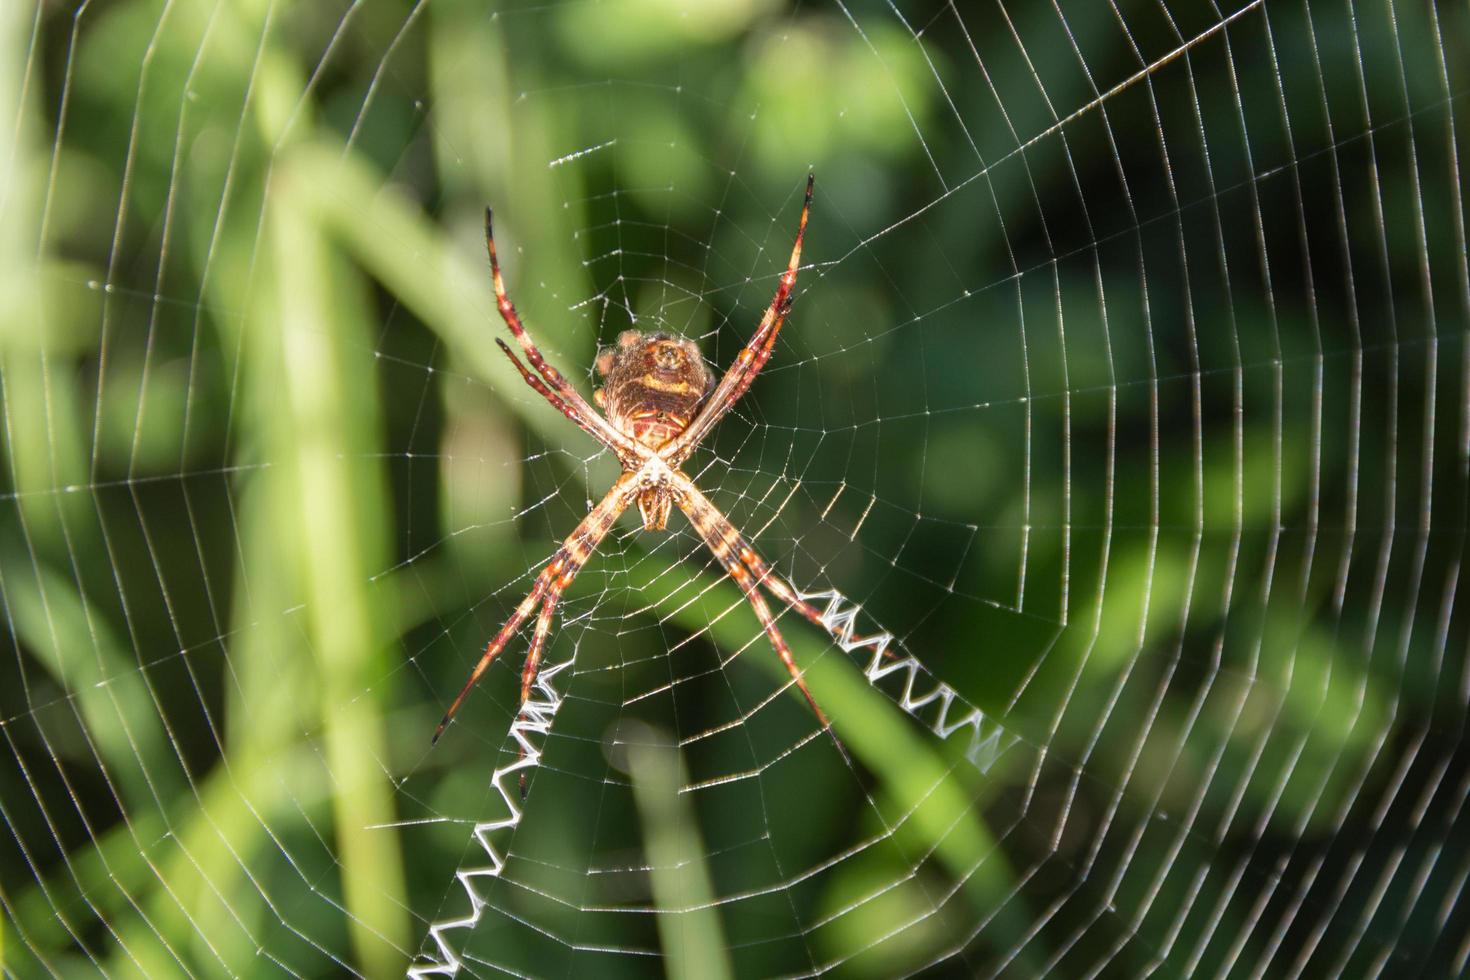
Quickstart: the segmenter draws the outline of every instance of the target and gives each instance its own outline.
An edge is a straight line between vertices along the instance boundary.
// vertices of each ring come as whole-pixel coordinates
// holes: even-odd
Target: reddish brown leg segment
[[[742,560],[742,554],[750,550],[733,526],[686,477],[679,480],[680,495],[677,502],[717,559],[740,588],[755,612],[776,651],[823,727],[830,727],[829,720],[812,695],[790,650],[776,624],[775,619],[760,592],[755,578]]]
[[[547,600],[538,621],[522,683],[522,702],[528,696],[550,627],[556,601],[588,559],[595,548],[633,498],[627,491],[632,479],[625,473],[564,542],[537,578],[532,588],[489,645],[464,686],[451,704],[434,733],[432,742],[437,741],[471,689],[543,597]]]
[[[596,545],[611,527],[622,508],[599,515],[594,510],[595,523],[588,525],[585,533],[569,539],[566,548],[566,562],[547,590],[534,632],[531,647],[522,673],[521,702],[525,702],[529,697],[552,627],[555,610],[560,599],[591,555]]]
[[[496,337],[496,343],[509,359],[523,379],[531,387],[549,403],[595,439],[617,452],[617,447],[607,443],[600,431],[587,421],[571,406],[555,393],[550,390],[542,379],[530,373],[502,339]]]
[[[545,593],[557,562],[556,558],[539,574],[533,586],[517,608],[491,641],[466,682],[447,710],[432,736],[431,744],[437,742],[470,691]]]
[[[671,466],[676,466],[688,457],[716,423],[747,390],[772,353],[776,339],[790,307],[790,297],[799,265],[805,228],[808,220],[815,178],[809,174],[804,203],[791,256],[771,302],[757,329],[693,421],[672,443],[672,451],[664,453]]]
[[[788,265],[781,278],[770,305],[746,348],[751,353],[748,366],[741,374],[728,399],[731,404],[744,394],[771,356],[777,336],[791,307],[792,300],[790,294],[796,279],[811,202],[814,183],[814,175],[809,175],[805,199],[793,248]],[[737,361],[743,359],[744,351]]]
[[[747,546],[741,553],[741,559],[750,569],[756,580],[781,602],[800,613],[804,617],[836,638],[843,638],[823,620],[823,611],[801,599],[794,589],[771,569],[755,551]],[[883,652],[884,659],[895,660],[899,655],[885,646]],[[864,637],[851,637],[860,642]]]
[[[822,619],[822,611],[801,599],[793,589],[771,569],[754,550],[747,546],[741,550],[740,557],[755,577],[758,584],[762,585],[780,601],[798,612],[814,624],[828,629]]]
[[[560,595],[553,590],[543,602],[542,607],[533,635],[532,643],[522,671],[520,698],[522,705],[528,700],[544,651],[552,626],[555,608]]]
[[[577,390],[552,366],[547,362],[525,328],[513,304],[508,298],[499,266],[493,235],[492,212],[487,208],[485,214],[486,245],[491,265],[493,286],[500,315],[523,350],[532,368],[542,376],[561,402],[555,400],[517,362],[517,366],[526,380],[570,418],[616,452],[626,462],[638,459],[638,454],[631,439],[613,427],[603,416],[590,406]]]

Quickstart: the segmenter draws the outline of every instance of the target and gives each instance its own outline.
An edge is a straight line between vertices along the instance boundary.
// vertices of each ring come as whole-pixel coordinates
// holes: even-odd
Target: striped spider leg
[[[591,406],[560,372],[547,362],[525,328],[505,289],[493,235],[493,211],[487,207],[485,211],[485,236],[498,312],[508,328],[523,350],[532,367],[552,389],[549,393],[534,375],[529,374],[502,341],[497,342],[527,382],[570,419],[615,453],[625,468],[644,457],[627,434],[617,429]]]
[[[474,685],[512,637],[540,605],[521,679],[521,704],[529,697],[552,627],[557,603],[623,511],[636,502],[646,530],[663,530],[673,504],[683,511],[750,603],[770,641],[824,728],[830,723],[811,694],[758,586],[763,585],[786,604],[822,626],[820,613],[775,576],[730,523],[678,468],[751,384],[770,356],[789,310],[814,188],[809,174],[798,230],[788,265],[756,332],[718,383],[708,372],[696,346],[688,340],[662,333],[623,332],[615,346],[599,353],[595,369],[607,380],[594,394],[596,409],[543,357],[507,296],[497,258],[490,210],[486,211],[486,241],[499,313],[531,364],[528,369],[504,341],[496,340],[523,380],[545,400],[618,456],[624,472],[550,559],[516,609],[493,638],[432,736],[436,743]]]
[[[829,721],[812,694],[758,587],[764,584],[785,601],[790,601],[772,586],[772,581],[779,581],[729,520],[708,499],[685,474],[675,473],[676,501],[712,553],[739,588],[754,611],[773,647],[823,727],[830,727]]]
[[[530,650],[523,669],[520,697],[522,705],[529,696],[550,631],[555,608],[560,598],[619,516],[634,500],[631,475],[623,473],[599,504],[593,508],[566,539],[537,577],[531,589],[492,640],[461,690],[449,707],[434,733],[432,742],[436,743],[474,685],[540,602],[542,610],[537,618]]]
[[[814,175],[809,174],[796,237],[787,267],[780,279],[776,292],[757,329],[746,346],[742,349],[698,414],[678,436],[660,453],[671,466],[678,467],[688,458],[716,424],[748,389],[773,352],[775,341],[792,304],[791,292],[796,278],[814,187]]]
[[[430,743],[436,743],[474,685],[537,605],[542,604],[522,676],[521,704],[529,697],[550,630],[555,608],[560,598],[622,511],[634,501],[627,491],[632,477],[626,471],[554,554],[516,610],[492,640],[436,728]],[[576,389],[546,360],[524,327],[505,289],[493,236],[492,209],[485,209],[485,236],[498,312],[538,373],[532,374],[500,337],[495,341],[525,382],[560,412],[616,454],[626,470],[650,454],[590,406]]]

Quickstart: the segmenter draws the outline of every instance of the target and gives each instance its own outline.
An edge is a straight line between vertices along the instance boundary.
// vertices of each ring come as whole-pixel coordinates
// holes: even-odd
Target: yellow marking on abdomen
[[[657,391],[685,395],[691,393],[691,388],[688,382],[683,380],[671,382],[661,380],[651,373],[647,373],[638,380],[640,384]]]

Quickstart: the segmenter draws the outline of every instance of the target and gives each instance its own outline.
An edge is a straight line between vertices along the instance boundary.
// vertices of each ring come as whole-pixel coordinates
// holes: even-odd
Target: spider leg
[[[776,574],[764,560],[748,545],[740,551],[740,557],[755,577],[758,583],[764,586],[779,600],[816,625],[828,629],[822,618],[822,611],[801,599],[794,589]]]
[[[739,587],[756,614],[771,643],[823,727],[830,728],[830,722],[810,691],[789,647],[778,629],[775,619],[759,590],[758,583],[742,557],[746,552],[754,554],[736,529],[688,479],[677,481],[680,494],[675,500],[699,533],[711,551]]]
[[[431,744],[438,740],[472,688],[543,597],[548,600],[539,616],[526,672],[523,676],[522,701],[529,695],[530,684],[536,674],[532,659],[538,664],[550,626],[555,600],[568,586],[623,510],[632,502],[633,497],[627,490],[632,478],[625,473],[567,538],[538,576],[530,591],[491,641],[465,684],[448,709],[435,731]]]
[[[529,698],[552,626],[555,607],[560,597],[560,591],[553,591],[544,599],[534,632],[531,646],[522,671],[520,699],[522,704]],[[576,575],[574,571],[569,574],[568,583]]]
[[[524,378],[557,408],[600,441],[614,450],[624,461],[635,461],[642,457],[635,442],[615,428],[582,397],[563,375],[547,362],[525,328],[513,304],[506,293],[493,237],[492,212],[488,207],[485,213],[486,241],[498,311],[509,329],[525,353],[531,367],[545,379],[544,386],[520,365],[516,358],[511,358]],[[547,384],[560,400],[553,400],[545,388]],[[502,344],[508,355],[510,351]]]
[[[594,438],[621,456],[618,445],[611,443],[599,429],[595,427],[557,394],[548,388],[542,379],[531,373],[502,339],[496,337],[496,343],[513,364],[523,380],[555,408]]]
[[[758,583],[765,586],[779,601],[798,612],[805,618],[838,639],[862,641],[864,637],[855,637],[835,631],[825,621],[823,611],[802,599],[791,585],[784,580],[750,547],[746,546],[740,553],[740,557],[754,575]],[[897,659],[897,654],[885,646],[882,653],[885,659]]]
[[[673,465],[677,465],[687,458],[718,421],[748,389],[773,352],[776,339],[792,303],[791,292],[796,278],[813,192],[814,176],[809,174],[798,230],[787,268],[781,277],[774,295],[757,329],[720,381],[699,413],[661,455]]]
[[[555,608],[563,592],[572,582],[589,557],[597,541],[589,538],[574,539],[580,541],[591,541],[578,547],[569,538],[567,563],[555,577],[546,592],[533,634],[531,645],[522,670],[520,700],[524,720],[524,706],[530,695],[552,627]],[[526,772],[522,770],[519,775],[519,787],[522,800],[526,800],[527,792]],[[520,751],[522,758],[525,752],[523,746]],[[606,525],[611,527],[611,518]]]
[[[521,701],[525,702],[529,697],[551,630],[555,609],[560,599],[590,557],[597,544],[610,528],[618,515],[631,501],[630,497],[622,506],[601,516],[593,524],[586,523],[585,533],[574,534],[564,546],[565,561],[546,591],[533,635],[531,646],[522,674]]]
[[[431,739],[431,744],[436,743],[472,688],[544,595],[554,571],[556,563],[555,557],[538,576],[530,591],[491,641],[466,682],[445,713]]]

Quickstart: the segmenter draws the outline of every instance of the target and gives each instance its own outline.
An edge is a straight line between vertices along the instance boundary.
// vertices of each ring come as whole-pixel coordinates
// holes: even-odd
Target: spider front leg
[[[678,494],[675,499],[714,555],[740,589],[756,614],[773,647],[824,728],[830,728],[830,722],[812,694],[758,587],[758,583],[742,556],[754,553],[734,527],[686,476],[675,473]]]
[[[661,453],[672,466],[677,466],[688,458],[713,427],[747,390],[772,354],[776,339],[790,309],[792,300],[791,293],[799,266],[805,230],[808,221],[814,186],[814,175],[809,174],[795,241],[786,270],[782,274],[776,291],[757,329],[715,388],[698,414],[678,437]]]
[[[588,403],[581,395],[543,356],[525,328],[505,289],[493,236],[492,213],[488,207],[485,213],[486,244],[492,272],[492,281],[499,313],[540,378],[528,372],[503,342],[496,340],[525,380],[550,403],[595,438],[614,451],[625,465],[634,463],[646,456],[631,438],[617,429]]]
[[[560,396],[548,388],[546,383],[539,377],[531,373],[502,339],[496,337],[496,344],[511,362],[524,381],[546,401],[590,435],[613,451],[621,459],[625,459],[622,444],[610,442],[599,429]]]
[[[531,589],[490,643],[465,684],[448,709],[433,735],[432,742],[436,743],[472,688],[537,605],[544,600],[522,677],[521,702],[525,701],[529,695],[551,625],[556,602],[623,511],[632,503],[633,495],[628,491],[633,478],[625,472],[614,484],[607,494],[587,515],[566,539],[539,575]]]

